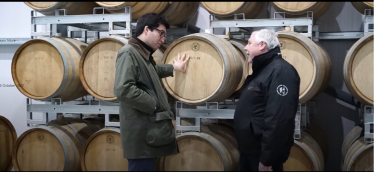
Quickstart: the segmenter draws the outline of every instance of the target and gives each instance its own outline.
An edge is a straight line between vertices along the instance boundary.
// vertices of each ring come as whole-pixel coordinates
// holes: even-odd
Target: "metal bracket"
[[[373,24],[374,23],[373,16],[373,9],[365,9],[364,14],[364,35],[368,34],[374,31],[373,28],[374,27]]]
[[[374,131],[373,133],[374,125],[374,119],[373,106],[366,105],[365,107],[364,105],[364,136],[365,142],[369,143],[373,143],[374,141]]]
[[[31,126],[34,124],[47,124],[51,120],[57,117],[50,116],[58,113],[62,113],[63,115],[67,113],[76,114],[105,114],[105,126],[113,126],[118,127],[120,122],[109,122],[109,114],[119,114],[119,107],[117,102],[106,101],[98,100],[94,101],[94,99],[84,100],[80,100],[78,99],[74,101],[66,102],[62,102],[62,100],[58,98],[53,98],[48,102],[44,102],[47,104],[32,104],[32,99],[27,98],[27,126]],[[32,119],[32,112],[39,112],[43,113],[42,119]]]
[[[201,107],[190,108],[186,107],[187,105],[180,101],[176,101],[176,131],[178,132],[191,131],[195,131],[200,132],[201,120],[202,119],[233,119],[235,109],[233,109],[234,102],[230,104],[230,103],[226,102],[226,101],[221,103],[217,102],[206,102],[205,106]],[[194,118],[195,120],[195,125],[193,126],[182,126],[181,123],[181,119],[183,118]],[[226,109],[220,109],[222,108],[228,108]]]
[[[301,130],[306,130],[309,125],[310,120],[310,116],[309,111],[310,107],[309,102],[307,102],[303,104],[299,104],[299,105],[295,118],[295,124],[294,139],[300,139],[301,137]]]

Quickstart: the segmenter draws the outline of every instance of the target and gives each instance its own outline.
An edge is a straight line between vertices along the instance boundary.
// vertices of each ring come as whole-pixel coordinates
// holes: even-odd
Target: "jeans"
[[[239,170],[242,171],[259,171],[259,165],[260,155],[253,155],[245,154],[241,153],[240,155]],[[280,162],[276,162],[272,167],[272,170],[275,171],[283,171],[283,162],[279,161]]]
[[[155,171],[156,163],[157,158],[148,158],[144,159],[128,159],[128,171]]]

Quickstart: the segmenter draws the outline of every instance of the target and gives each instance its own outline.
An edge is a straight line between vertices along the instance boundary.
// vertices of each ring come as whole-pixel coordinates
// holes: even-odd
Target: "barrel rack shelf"
[[[364,109],[364,138],[365,142],[370,143],[374,143],[374,135],[373,131],[374,127],[374,115],[373,106],[369,105],[365,105],[363,111]]]
[[[313,22],[313,17],[307,17],[309,16],[313,16],[313,12],[308,12],[306,18],[277,18],[278,14],[285,16],[283,12],[274,12],[274,18],[266,19],[245,19],[223,20],[215,20],[214,15],[210,15],[210,28],[205,31],[206,33],[210,33],[214,34],[214,29],[221,28],[225,28],[225,35],[216,35],[227,39],[233,37],[239,39],[246,39],[246,34],[250,34],[250,31],[247,33],[243,32],[232,34],[231,29],[236,31],[242,29],[244,30],[251,30],[251,28],[262,27],[290,27],[292,31],[298,32],[303,35],[315,41],[333,39],[359,39],[365,35],[373,31],[373,15],[370,15],[370,9],[366,9],[363,18],[363,32],[319,32],[319,26]],[[233,15],[238,16],[239,14]]]
[[[65,10],[56,10],[55,16],[36,16],[36,11],[31,11],[31,40],[39,36],[55,36],[61,34],[64,36],[72,37],[74,32],[79,32],[83,33],[80,40],[87,43],[87,32],[96,32],[94,40],[100,38],[99,32],[109,32],[109,35],[123,35],[127,38],[131,36],[136,25],[136,21],[132,20],[130,7],[125,8],[124,13],[113,14],[95,13],[102,7],[93,9],[93,14],[81,15],[65,15]],[[274,18],[266,19],[245,19],[223,20],[215,20],[213,15],[210,15],[210,27],[204,32],[214,34],[214,29],[219,28],[226,28],[225,35],[215,35],[224,38],[238,37],[241,39],[245,39],[254,27],[290,27],[292,31],[298,32],[315,41],[323,39],[358,39],[370,32],[373,32],[373,16],[365,13],[363,22],[364,28],[364,32],[319,33],[318,26],[313,23],[313,18],[308,16],[304,18],[276,18],[276,11]],[[119,113],[119,108],[118,103],[92,99],[79,100],[68,102],[62,102],[57,99],[53,99],[45,104],[32,104],[33,99],[27,98],[27,125],[39,124],[44,125],[54,118],[52,114],[105,114],[105,126],[115,127],[119,127],[119,122],[113,122],[109,121],[109,115]],[[224,102],[207,102],[205,106],[187,106],[180,101],[175,102],[176,118],[176,130],[181,131],[200,131],[200,119],[233,119],[235,105],[235,101],[228,100]],[[301,130],[306,129],[309,125],[310,119],[315,113],[316,101],[308,101],[307,103],[299,105],[298,111],[295,120],[295,130],[294,139],[300,138]],[[199,32],[199,28],[184,23],[182,27],[173,27],[167,31],[168,40],[175,40],[185,35]],[[0,44],[21,44],[29,40],[29,38],[21,39],[0,40]],[[194,118],[196,122],[196,126],[181,126],[181,118]],[[365,131],[371,132],[366,129],[366,125],[370,126],[373,117],[372,113],[364,113],[372,115],[364,115],[365,125]],[[41,120],[32,119],[32,112],[41,112],[44,114]],[[47,32],[37,32],[36,25],[47,25]],[[367,137],[373,139],[373,134],[368,133]],[[244,30],[248,32],[238,32]],[[235,14],[237,16],[242,14]]]
[[[103,13],[99,14],[95,12],[98,10],[104,11],[102,7],[94,7],[93,14],[77,15],[65,15],[65,9],[55,10],[55,16],[36,16],[37,12],[35,10],[31,11],[31,39],[33,39],[37,36],[56,36],[59,32],[63,36],[71,37],[73,32],[83,32],[82,36],[83,40],[87,43],[87,32],[96,32],[95,39],[100,39],[100,32],[109,32],[109,35],[122,35],[127,38],[131,37],[132,33],[136,26],[136,21],[132,19],[131,7],[127,6],[125,9],[124,13],[108,14]],[[168,40],[173,40],[177,39],[182,36],[192,33],[199,32],[200,29],[191,25],[187,24],[182,24],[180,27],[174,26],[167,30],[168,35]],[[47,26],[47,32],[37,32],[36,25],[43,25]],[[65,28],[59,29],[56,25],[65,26]],[[63,14],[59,15],[62,10]]]

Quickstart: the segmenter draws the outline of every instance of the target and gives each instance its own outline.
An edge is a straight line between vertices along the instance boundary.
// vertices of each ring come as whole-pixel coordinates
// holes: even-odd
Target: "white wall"
[[[22,2],[0,2],[0,38],[31,38],[31,13],[32,9],[30,8]],[[0,115],[8,118],[15,128],[18,136],[19,136],[28,129],[26,121],[27,118],[26,113],[26,97],[18,91],[16,87],[0,87],[0,97],[1,95],[0,104]],[[0,85],[2,86],[4,84],[14,85],[11,74],[11,64],[14,53],[20,45],[0,45]],[[41,113],[35,113],[33,118],[41,119]],[[37,26],[38,31],[45,31],[45,27],[41,26]],[[45,104],[42,102],[33,101],[34,104]],[[38,16],[43,16],[41,13],[37,13]]]
[[[340,153],[343,140],[349,131],[359,122],[357,109],[325,94],[323,93],[316,97],[318,107],[318,113],[315,121],[320,124],[329,141],[328,148],[330,153],[326,166],[326,170],[340,170]],[[30,38],[30,22],[30,13],[31,9],[22,2],[0,2],[0,38]],[[328,12],[319,18],[319,27],[321,32],[358,31],[362,31],[361,20],[362,22],[362,15],[354,9],[350,2],[333,2]],[[7,117],[14,125],[19,136],[29,128],[26,125],[26,97],[21,94],[15,87],[4,88],[0,86],[0,94],[2,98],[0,101],[0,115]],[[346,51],[349,49],[356,40],[321,40],[320,42],[327,50],[331,58],[333,66],[333,73],[329,84],[348,93],[349,93],[345,87],[342,74],[342,67]],[[10,67],[13,54],[18,47],[15,45],[0,45],[0,84],[14,84],[12,80]],[[209,28],[209,13],[200,6],[197,15],[188,23],[194,24],[201,29],[202,32]],[[266,18],[273,15],[274,9],[269,6],[258,18]]]

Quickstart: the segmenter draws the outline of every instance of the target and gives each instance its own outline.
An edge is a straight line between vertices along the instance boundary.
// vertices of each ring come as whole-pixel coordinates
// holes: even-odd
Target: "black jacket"
[[[252,66],[253,73],[247,77],[240,91],[240,98],[235,110],[234,119],[234,126],[239,152],[249,154],[260,155],[260,162],[266,166],[271,166],[275,163],[281,161],[285,162],[287,160],[294,142],[293,136],[295,125],[295,118],[299,101],[299,96],[300,78],[295,68],[281,57],[279,46],[268,52],[258,56],[253,59]]]

